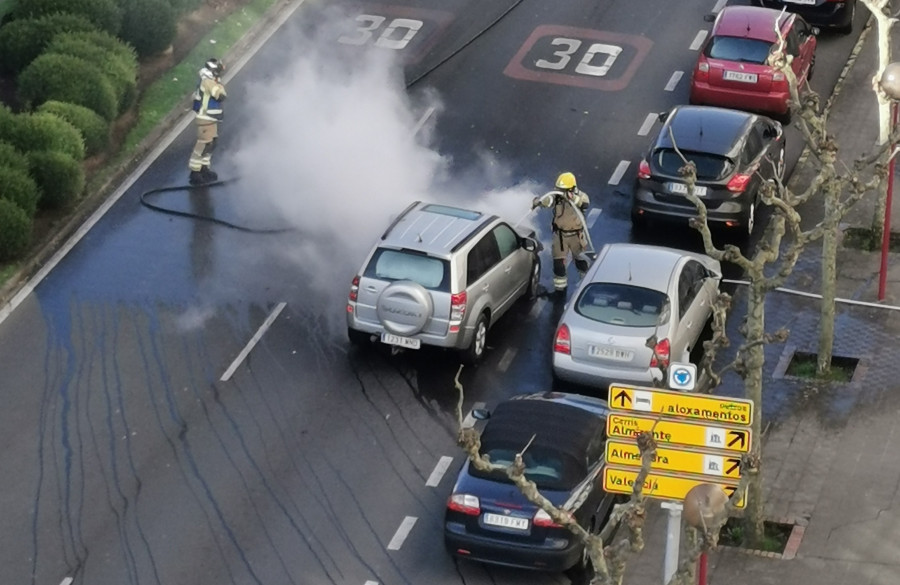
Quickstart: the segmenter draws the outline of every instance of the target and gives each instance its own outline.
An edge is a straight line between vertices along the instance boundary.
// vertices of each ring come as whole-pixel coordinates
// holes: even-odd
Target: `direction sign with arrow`
[[[646,476],[642,490],[643,496],[669,500],[683,500],[692,487],[701,484],[711,483],[721,487],[730,498],[739,487],[737,483],[722,479],[712,481],[710,477],[698,476],[677,475],[654,471]],[[639,472],[637,468],[624,468],[608,465],[604,469],[603,475],[605,491],[609,492],[631,494]],[[745,497],[741,497],[735,507],[743,508],[745,504]]]
[[[650,469],[676,473],[698,474],[737,479],[741,477],[741,460],[740,456],[721,451],[703,450],[695,450],[674,446],[657,446],[655,456]],[[629,441],[618,439],[608,439],[606,446],[606,459],[608,463],[615,465],[640,467],[642,462],[640,451],[635,441]]]
[[[696,420],[742,426],[750,426],[753,420],[753,401],[705,394],[679,392],[653,388],[646,388],[612,384],[609,389],[610,407],[614,410],[635,411]]]
[[[671,419],[664,417],[657,417],[611,412],[607,418],[607,435],[612,438],[634,439],[641,432],[650,432],[658,443],[671,444],[721,449],[736,452],[749,452],[752,447],[750,429],[723,425],[712,425]]]

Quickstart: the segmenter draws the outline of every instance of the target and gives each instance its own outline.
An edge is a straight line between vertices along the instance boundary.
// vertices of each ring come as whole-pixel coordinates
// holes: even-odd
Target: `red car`
[[[790,121],[788,81],[783,73],[766,64],[767,58],[778,41],[776,25],[785,38],[788,54],[793,55],[792,68],[801,87],[811,76],[814,68],[817,29],[809,25],[798,15],[767,8],[746,6],[730,6],[723,9],[715,19],[712,32],[702,48],[691,78],[690,103],[695,104],[720,106],[768,114],[784,122]]]

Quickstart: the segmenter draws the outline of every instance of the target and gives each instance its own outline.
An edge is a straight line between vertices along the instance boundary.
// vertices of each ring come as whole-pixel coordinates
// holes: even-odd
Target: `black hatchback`
[[[752,232],[760,197],[760,188],[765,182],[783,178],[785,141],[781,124],[765,116],[723,108],[703,106],[679,106],[659,117],[665,122],[639,165],[633,191],[631,218],[635,229],[643,229],[650,220],[665,220],[687,223],[690,217],[697,217],[697,209],[687,197],[687,187],[679,171],[684,165],[683,157],[696,165],[697,178],[694,193],[705,203],[711,228],[718,225],[747,238]]]
[[[796,13],[809,23],[818,27],[835,29],[842,34],[849,34],[852,30],[857,0],[754,0],[755,5],[781,10],[785,9],[790,12]]]
[[[609,411],[606,400],[565,393],[549,392],[517,396],[498,405],[492,413],[481,435],[482,454],[490,457],[491,463],[512,464],[516,454],[524,450],[525,476],[535,482],[542,495],[558,506],[563,506],[576,522],[588,531],[599,532],[605,524],[615,503],[624,498],[602,490],[602,470],[605,462],[606,420]],[[580,570],[590,568],[582,541],[566,528],[554,523],[548,514],[526,499],[503,471],[487,472],[479,471],[466,460],[447,503],[444,528],[445,544],[451,555],[488,563],[551,571]]]

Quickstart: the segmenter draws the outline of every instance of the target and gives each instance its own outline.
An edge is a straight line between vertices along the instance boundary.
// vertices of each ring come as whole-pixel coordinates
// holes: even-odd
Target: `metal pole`
[[[699,559],[698,564],[698,585],[706,585],[707,579],[707,552],[702,552]]]
[[[878,301],[882,301],[885,299],[888,264],[888,255],[890,251],[892,194],[894,177],[895,159],[893,151],[894,146],[892,143],[890,151],[890,157],[888,165],[888,171],[883,232],[882,236],[881,261],[879,274]],[[896,127],[898,111],[896,102],[891,102],[891,132]]]
[[[668,515],[666,543],[664,562],[664,579],[663,584],[666,585],[671,581],[677,570],[680,545],[681,523],[681,517],[683,506],[681,502],[663,502],[660,506],[668,511]]]

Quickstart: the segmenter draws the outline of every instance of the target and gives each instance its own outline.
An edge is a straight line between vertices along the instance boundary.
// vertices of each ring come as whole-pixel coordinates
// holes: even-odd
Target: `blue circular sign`
[[[693,377],[691,371],[684,367],[680,367],[675,370],[673,374],[673,378],[679,386],[686,386],[690,385]]]

